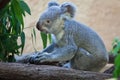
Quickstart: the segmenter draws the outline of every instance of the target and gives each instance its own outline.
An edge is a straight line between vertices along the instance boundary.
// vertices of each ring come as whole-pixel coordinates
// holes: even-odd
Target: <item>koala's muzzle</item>
[[[41,31],[42,31],[41,26],[42,25],[38,22],[37,21],[36,28]]]
[[[43,27],[43,24],[38,21],[36,25],[36,28],[40,31],[45,33],[49,33],[47,29]]]

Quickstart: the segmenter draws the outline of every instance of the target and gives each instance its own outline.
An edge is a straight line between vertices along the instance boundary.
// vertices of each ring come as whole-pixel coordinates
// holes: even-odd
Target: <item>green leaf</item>
[[[52,34],[48,34],[49,42],[50,44],[52,42],[51,35]]]
[[[113,76],[116,78],[120,77],[120,55],[119,53],[115,59],[115,69],[113,73]]]
[[[34,45],[34,35],[35,34],[31,33],[32,41],[33,47],[36,53],[36,51],[37,51]]]
[[[27,4],[22,0],[10,0],[9,4],[6,5],[4,9],[0,10],[0,60],[5,61],[14,61],[14,54],[18,54],[18,55],[23,52],[23,50],[25,43],[25,35],[23,31],[24,27],[24,24],[23,17],[25,14],[26,11],[29,15],[30,13],[31,15],[30,10]],[[18,42],[18,38],[19,36],[21,40],[21,44],[19,46]],[[21,49],[20,53],[19,50],[19,49]],[[11,53],[12,55],[12,56],[10,55]]]
[[[33,33],[35,41],[36,43],[36,33],[34,27],[33,29]]]
[[[40,32],[43,44],[43,48],[46,48],[47,44],[47,34],[46,34],[42,32],[41,33]]]
[[[33,27],[31,34],[33,47],[35,51],[37,51],[34,45],[36,42],[36,33],[34,28]],[[34,44],[34,42],[35,42],[35,43]]]
[[[119,53],[120,49],[120,40],[117,38],[115,38],[112,44],[113,47],[112,52],[113,53],[115,54],[113,55],[118,55],[120,52]]]
[[[21,25],[22,23],[22,26],[24,26],[23,17],[22,16],[22,12],[21,8],[19,4],[19,0],[12,0],[11,6],[13,10],[15,17],[16,15],[16,20],[17,18]]]
[[[21,34],[21,45],[22,43],[21,54],[22,54],[25,43],[25,33],[23,31]]]
[[[22,9],[23,10],[27,12],[27,13],[31,15],[31,12],[29,6],[22,0],[20,0],[20,5]]]

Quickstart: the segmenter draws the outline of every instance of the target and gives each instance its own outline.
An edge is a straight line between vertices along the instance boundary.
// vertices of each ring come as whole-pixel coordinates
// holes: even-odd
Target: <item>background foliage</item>
[[[15,60],[14,57],[15,54],[19,55],[22,54],[23,48],[24,48],[25,40],[25,35],[23,31],[24,27],[24,22],[23,17],[25,16],[25,12],[28,12],[26,13],[31,14],[30,10],[27,4],[22,0],[10,0],[10,1],[5,7],[0,10],[0,60],[2,61],[6,61],[10,62]],[[1,0],[3,1],[5,0]]]
[[[120,39],[119,38],[115,38],[112,45],[113,45],[113,48],[111,52],[114,53],[112,54],[116,56],[114,63],[115,67],[114,73],[113,71],[113,76],[116,78],[120,77]]]
[[[50,44],[52,42],[51,38],[51,34],[46,34],[42,32],[40,33],[42,40],[43,44],[43,48],[46,48],[47,46],[47,45],[48,39]]]

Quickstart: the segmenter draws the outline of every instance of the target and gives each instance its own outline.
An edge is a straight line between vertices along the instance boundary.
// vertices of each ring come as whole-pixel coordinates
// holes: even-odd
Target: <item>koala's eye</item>
[[[46,20],[46,24],[47,22],[49,25],[50,21],[51,20]]]

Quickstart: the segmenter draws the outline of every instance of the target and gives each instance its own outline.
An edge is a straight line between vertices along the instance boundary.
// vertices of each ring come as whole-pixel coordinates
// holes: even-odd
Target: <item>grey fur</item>
[[[106,50],[105,46],[103,42],[97,33],[91,29],[87,26],[81,23],[76,21],[73,19],[75,12],[75,8],[72,4],[66,3],[63,4],[59,6],[54,5],[46,9],[41,16],[38,22],[36,27],[41,31],[47,33],[51,33],[54,37],[53,43],[48,47],[42,51],[32,55],[29,55],[29,57],[24,57],[24,58],[19,60],[19,62],[32,62],[37,63],[49,61],[49,62],[56,61],[64,62],[65,61],[69,61],[69,67],[76,69],[82,70],[93,71],[98,71],[105,66],[108,61],[108,54]]]
[[[69,14],[70,12],[72,19],[75,15],[76,9],[76,6],[73,4],[69,2],[65,2],[67,3],[63,3],[61,6],[61,11],[64,13],[68,12]]]
[[[59,6],[59,4],[57,2],[53,1],[52,1],[48,3],[48,8],[52,6]]]

